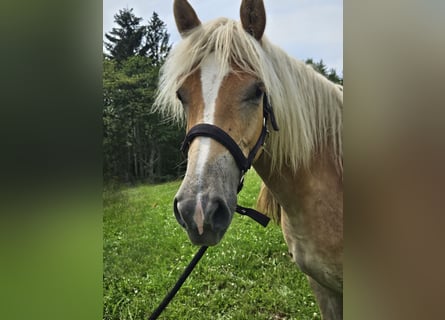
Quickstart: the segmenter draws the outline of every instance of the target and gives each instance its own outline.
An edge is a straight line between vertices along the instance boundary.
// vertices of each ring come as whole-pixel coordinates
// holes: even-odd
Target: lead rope
[[[206,251],[208,247],[206,246],[201,246],[174,286],[168,293],[156,309],[149,318],[149,320],[156,320],[163,311],[168,305],[191,273]],[[265,228],[270,220],[271,219],[263,214],[253,209],[241,207],[242,206],[237,205],[236,212],[248,216],[254,220],[259,223]]]
[[[178,280],[174,287],[168,293],[160,304],[150,317],[149,320],[153,320],[157,319],[159,315],[160,315],[170,302],[176,294],[183,284],[193,270],[196,265],[200,260],[204,254],[208,247],[206,246],[202,246],[195,255]]]

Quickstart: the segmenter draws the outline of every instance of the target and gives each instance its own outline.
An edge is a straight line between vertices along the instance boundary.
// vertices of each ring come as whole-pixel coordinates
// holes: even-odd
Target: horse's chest
[[[300,230],[288,222],[286,216],[283,215],[282,225],[284,236],[293,260],[303,272],[321,284],[332,289],[332,290],[340,292],[342,291],[342,271],[341,262],[337,261],[337,257],[331,255],[320,249],[319,245],[314,243],[314,241],[308,237]]]

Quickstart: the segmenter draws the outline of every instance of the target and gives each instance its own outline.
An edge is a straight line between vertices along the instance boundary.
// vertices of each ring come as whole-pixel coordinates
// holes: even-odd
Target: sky
[[[312,58],[316,61],[322,59],[329,68],[334,68],[338,74],[343,75],[343,0],[264,0],[266,10],[267,20],[265,33],[269,40],[283,49],[291,56],[300,60]],[[174,44],[180,41],[180,37],[175,25],[172,8],[173,0],[103,0],[103,30],[104,34],[110,31],[115,25],[113,16],[122,8],[132,8],[135,15],[144,19],[141,23],[146,25],[154,10],[158,13],[161,20],[165,21],[170,37],[170,41]],[[232,19],[239,20],[239,9],[241,0],[189,0],[201,21],[205,22],[220,17],[227,17]]]

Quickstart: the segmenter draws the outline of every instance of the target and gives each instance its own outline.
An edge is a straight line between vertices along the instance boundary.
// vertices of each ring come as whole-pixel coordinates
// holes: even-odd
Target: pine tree
[[[335,69],[331,68],[328,73],[327,76],[328,79],[333,82],[336,83],[343,85],[343,79],[338,75],[337,74]]]
[[[320,61],[313,64],[314,69],[316,70],[320,73],[325,76],[327,76],[327,67],[324,63],[322,59],[320,59]]]
[[[110,54],[106,54],[108,58],[114,59],[120,62],[131,56],[138,55],[144,55],[141,46],[143,38],[146,32],[146,27],[140,25],[141,18],[135,16],[132,8],[128,9],[119,10],[119,13],[114,15],[115,23],[120,27],[116,28],[113,28],[110,33],[105,34],[105,37],[110,41],[105,43],[105,47]]]
[[[132,9],[120,10],[114,19],[121,28],[115,28],[107,37],[110,41],[107,48],[111,54],[103,58],[103,130],[104,134],[103,145],[103,157],[104,181],[109,182],[158,182],[176,178],[182,174],[185,168],[181,164],[181,156],[177,149],[182,139],[184,130],[162,120],[161,115],[151,111],[157,88],[159,70],[165,58],[171,47],[165,23],[159,19],[155,11],[147,26],[140,25],[142,19],[134,16]]]
[[[166,28],[166,24],[161,20],[156,12],[153,12],[152,16],[146,28],[145,44],[141,50],[141,54],[149,57],[154,65],[158,65],[162,64],[170,50],[171,46],[169,43],[169,35]]]
[[[103,76],[103,156],[104,181],[133,182],[158,182],[176,178],[183,173],[184,167],[180,166],[181,160],[181,155],[178,148],[183,137],[184,129],[163,120],[160,114],[153,113],[151,108],[156,94],[159,70],[159,66],[153,66],[147,57],[135,56],[122,61],[118,66],[117,60],[104,59]]]

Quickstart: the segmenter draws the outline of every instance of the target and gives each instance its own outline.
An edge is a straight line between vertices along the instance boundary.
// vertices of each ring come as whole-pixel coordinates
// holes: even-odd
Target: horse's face
[[[205,123],[214,125],[225,131],[238,145],[246,158],[257,141],[262,129],[263,121],[262,99],[263,95],[262,83],[257,79],[233,66],[223,71],[214,54],[210,54],[200,63],[200,67],[186,79],[177,92],[178,99],[182,102],[187,120],[187,131],[197,124]],[[185,227],[192,242],[199,245],[215,245],[220,241],[230,224],[236,207],[237,189],[241,176],[240,170],[231,153],[222,145],[211,138],[199,136],[192,140],[188,150],[188,163],[185,177],[174,201],[175,215],[179,223]],[[260,41],[264,31],[265,23],[264,5],[262,1],[244,0],[241,6],[241,19],[244,29]],[[175,20],[179,31],[185,38],[190,30],[201,24],[191,5],[185,0],[175,0],[174,6]]]
[[[229,151],[222,145],[213,139],[205,137],[198,137],[193,139],[188,151],[188,164],[185,177],[175,199],[176,218],[186,228],[192,243],[206,245],[214,245],[218,243],[230,224],[236,205],[237,189],[241,176],[241,172]],[[187,131],[197,124],[206,123],[214,125],[224,130],[239,146],[246,157],[257,141],[261,133],[263,122],[262,102],[263,92],[261,82],[246,73],[241,73],[228,70],[221,75],[214,56],[210,55],[202,63],[201,67],[186,79],[185,83],[178,91],[178,97],[181,101],[187,116]]]

